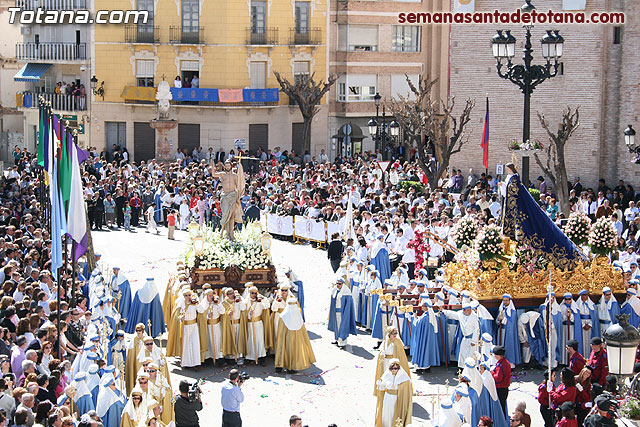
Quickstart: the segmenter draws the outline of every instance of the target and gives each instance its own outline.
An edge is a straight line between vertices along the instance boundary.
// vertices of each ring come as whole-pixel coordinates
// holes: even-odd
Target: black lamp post
[[[564,39],[557,30],[548,30],[541,40],[542,57],[546,60],[546,65],[532,65],[533,53],[531,41],[531,30],[534,25],[524,25],[526,31],[523,60],[524,64],[514,65],[511,61],[515,53],[516,38],[508,31],[498,30],[492,39],[492,48],[493,54],[497,61],[497,70],[499,77],[510,81],[518,86],[524,95],[523,133],[522,142],[525,143],[530,140],[530,96],[534,89],[544,81],[557,75],[559,64],[559,60],[562,56]],[[523,156],[522,163],[521,177],[525,183],[529,184],[529,156]],[[526,2],[520,10],[524,13],[530,13],[535,8],[529,0],[525,0]],[[506,58],[506,72],[502,72],[503,62]]]
[[[380,118],[379,113],[379,106],[381,97],[379,93],[376,93],[374,97],[376,108],[376,118],[371,118],[368,123],[368,126],[370,135],[375,135],[375,149],[382,152],[385,160],[389,159],[390,144],[392,149],[395,138],[399,135],[399,125],[394,119],[387,127],[386,120],[386,114],[385,107],[383,104],[382,113],[382,119],[381,126],[379,126],[379,122]]]
[[[98,89],[97,86],[98,80],[95,75],[90,79],[90,84],[92,91],[95,96],[101,96],[101,97],[104,102],[104,81],[101,82],[101,85]]]
[[[607,347],[607,356],[609,367],[609,373],[620,376],[633,374],[634,367],[637,348],[640,341],[640,332],[633,326],[628,323],[629,314],[621,314],[616,316],[619,323],[613,324],[602,334]]]
[[[632,125],[628,125],[628,127],[623,131],[624,136],[624,140],[629,152],[636,155],[636,157],[640,157],[640,146],[635,144],[635,139],[636,131],[632,127]]]

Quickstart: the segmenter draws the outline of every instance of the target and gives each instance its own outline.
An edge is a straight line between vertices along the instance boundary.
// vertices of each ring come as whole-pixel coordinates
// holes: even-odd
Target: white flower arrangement
[[[457,223],[454,229],[453,234],[454,241],[458,249],[462,248],[464,246],[470,246],[477,236],[479,229],[478,222],[472,217],[467,215],[461,218]]]
[[[617,234],[613,222],[608,218],[602,217],[596,221],[591,229],[589,236],[588,242],[592,252],[598,256],[606,256],[615,249],[617,241]]]
[[[251,226],[245,226],[242,230],[235,233],[235,240],[233,241],[220,237],[220,233],[209,228],[204,229],[205,244],[201,253],[196,254],[192,243],[185,257],[185,263],[188,268],[195,268],[208,270],[215,269],[223,270],[232,265],[244,270],[265,269],[269,268],[272,264],[270,255],[263,251],[260,238],[262,233],[259,228]]]
[[[500,227],[493,225],[487,225],[480,233],[474,242],[474,246],[478,253],[481,260],[490,260],[504,253],[504,246],[502,240],[501,231]]]
[[[591,221],[589,217],[583,213],[572,213],[570,216],[563,230],[572,242],[579,246],[586,244],[589,240],[589,235],[591,227]]]
[[[477,250],[473,248],[468,248],[468,249],[460,251],[454,256],[454,262],[460,263],[464,265],[470,269],[475,269],[480,268],[480,259],[479,254]]]

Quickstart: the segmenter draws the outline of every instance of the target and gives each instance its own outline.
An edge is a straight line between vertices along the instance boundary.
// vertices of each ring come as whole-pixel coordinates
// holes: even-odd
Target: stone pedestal
[[[170,161],[172,160],[170,143],[168,134],[178,126],[178,122],[174,120],[159,120],[155,119],[150,122],[150,126],[157,131],[156,132],[155,157],[157,161]]]

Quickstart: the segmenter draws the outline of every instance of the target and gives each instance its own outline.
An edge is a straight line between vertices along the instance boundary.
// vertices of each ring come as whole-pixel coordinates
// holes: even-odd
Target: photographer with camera
[[[175,419],[176,427],[199,427],[199,420],[197,412],[203,409],[203,406],[200,398],[201,390],[196,382],[193,386],[187,380],[182,380],[179,385],[180,396],[176,397],[174,407]]]
[[[244,396],[241,390],[241,386],[248,377],[245,373],[241,375],[239,371],[235,369],[232,369],[229,374],[229,382],[222,386],[221,395],[221,402],[223,410],[222,423],[222,427],[242,427],[242,421],[240,415],[240,405],[244,400]]]

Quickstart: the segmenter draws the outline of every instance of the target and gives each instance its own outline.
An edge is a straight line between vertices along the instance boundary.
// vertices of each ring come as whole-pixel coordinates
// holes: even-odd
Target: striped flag
[[[483,165],[485,169],[488,169],[489,153],[489,101],[487,96],[486,101],[486,113],[485,117],[483,135],[482,139],[481,146],[483,150]]]

